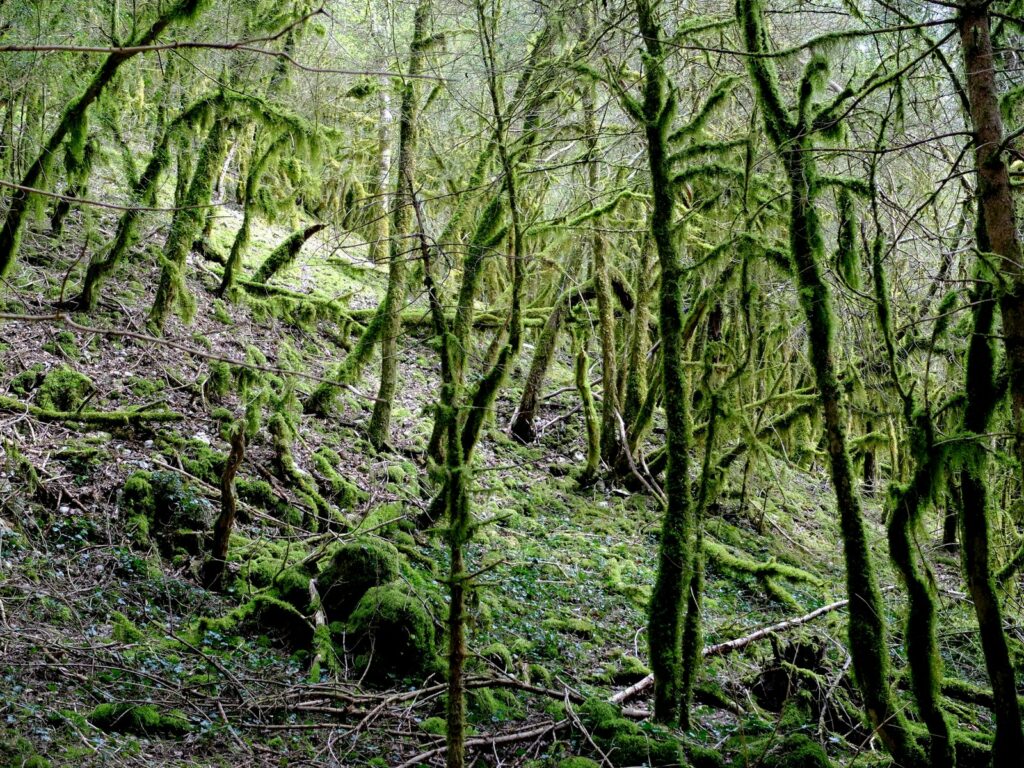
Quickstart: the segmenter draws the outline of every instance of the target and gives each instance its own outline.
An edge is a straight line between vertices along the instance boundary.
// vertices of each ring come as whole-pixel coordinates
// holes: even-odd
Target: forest
[[[75,766],[353,766],[477,768],[885,768],[1019,768],[1024,758],[1024,226],[1024,0],[0,0],[0,768]]]

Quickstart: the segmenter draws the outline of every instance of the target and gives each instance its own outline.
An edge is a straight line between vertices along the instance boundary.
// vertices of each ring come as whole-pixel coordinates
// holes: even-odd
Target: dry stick
[[[209,352],[166,339],[138,332],[123,330],[98,328],[77,323],[65,313],[56,313],[45,315],[32,315],[8,313],[0,313],[0,321],[54,323],[62,323],[75,330],[85,333],[92,333],[104,336],[126,337],[171,348],[199,358],[223,362],[240,367],[283,376],[292,376],[318,382],[337,383],[333,380],[306,373],[251,363]],[[360,392],[353,386],[342,387],[359,397],[372,401],[377,399]]]
[[[703,656],[707,657],[727,654],[733,651],[741,649],[754,642],[775,633],[804,624],[820,616],[846,606],[850,600],[843,599],[821,607],[802,616],[765,627],[743,637],[713,645],[704,647]],[[619,704],[646,689],[654,682],[653,675],[649,675],[637,683],[615,694],[608,700],[612,703]]]
[[[644,476],[637,467],[631,452],[627,449],[624,453],[631,471],[634,475],[641,483],[663,506],[667,504],[666,497],[652,477],[650,483]],[[624,445],[628,447],[628,437],[624,421],[620,413],[616,409],[615,414],[620,438]]]
[[[465,748],[470,748],[492,746],[520,741],[536,737],[541,737],[561,729],[568,725],[571,721],[567,718],[556,722],[526,730],[517,731],[506,734],[488,737],[482,737],[470,739],[465,742]],[[397,768],[411,768],[431,758],[445,753],[447,746],[442,746],[419,754],[402,764]]]

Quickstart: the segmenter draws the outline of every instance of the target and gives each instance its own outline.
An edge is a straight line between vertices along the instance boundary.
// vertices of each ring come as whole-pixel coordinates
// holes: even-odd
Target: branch
[[[702,655],[706,657],[722,655],[741,649],[754,642],[774,634],[806,623],[820,616],[831,612],[847,605],[849,600],[843,599],[821,607],[802,616],[780,622],[771,626],[765,627],[745,636],[703,648]],[[654,681],[653,675],[649,675],[637,683],[613,695],[609,700],[612,704],[620,704],[651,686]]]
[[[571,722],[567,718],[559,721],[532,728],[499,735],[475,738],[466,740],[465,744],[466,748],[494,746],[500,744],[512,743],[533,738],[539,738],[563,728]],[[442,746],[422,753],[401,764],[398,768],[411,768],[431,758],[445,753],[448,746]]]

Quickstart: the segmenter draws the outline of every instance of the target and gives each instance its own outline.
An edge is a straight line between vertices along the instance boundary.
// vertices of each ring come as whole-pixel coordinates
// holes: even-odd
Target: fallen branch
[[[843,599],[821,607],[802,616],[784,621],[758,630],[745,636],[713,645],[705,646],[702,653],[704,657],[723,655],[743,648],[758,640],[765,638],[771,635],[806,623],[820,616],[831,612],[847,605],[849,600]],[[615,694],[608,700],[612,703],[620,704],[651,686],[654,681],[653,675],[648,675],[637,683]]]
[[[531,738],[538,738],[561,729],[570,723],[569,718],[529,729],[494,736],[473,738],[465,741],[465,748],[487,747],[527,740]],[[402,764],[397,768],[411,768],[422,763],[426,760],[444,754],[448,746],[442,746],[419,754]]]
[[[62,411],[45,409],[7,396],[0,396],[0,409],[29,415],[41,421],[85,424],[101,427],[118,427],[133,426],[146,422],[160,422],[179,421],[184,418],[182,414],[166,410],[152,411],[133,411],[129,410],[109,411]]]

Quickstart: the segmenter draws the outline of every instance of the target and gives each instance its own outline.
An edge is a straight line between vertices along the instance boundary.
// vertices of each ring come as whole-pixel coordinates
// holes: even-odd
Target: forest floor
[[[390,448],[375,452],[362,435],[375,392],[374,363],[327,419],[293,407],[343,355],[348,338],[333,319],[311,318],[297,299],[244,297],[235,304],[212,298],[220,267],[192,254],[189,285],[199,304],[194,323],[172,321],[161,344],[122,333],[143,334],[156,276],[153,260],[138,255],[107,288],[99,311],[70,316],[75,323],[0,320],[0,633],[0,766],[438,765],[443,763],[443,674],[433,655],[442,648],[447,560],[442,529],[417,523],[436,487],[423,461],[438,384],[437,358],[422,324],[408,329],[401,350],[401,374]],[[823,746],[837,765],[885,765],[887,759],[862,726],[845,643],[845,611],[840,607],[798,627],[706,660],[692,730],[670,735],[645,721],[649,687],[625,703],[626,725],[599,705],[646,676],[645,609],[654,575],[659,517],[656,503],[624,482],[606,479],[582,489],[575,478],[585,448],[568,359],[557,361],[548,380],[539,443],[523,447],[505,435],[532,349],[527,346],[476,456],[474,512],[483,521],[471,548],[469,570],[478,574],[470,601],[472,759],[480,766],[557,766],[575,754],[609,765],[670,764],[680,745],[692,765],[781,766],[780,746],[800,735]],[[772,475],[720,500],[710,517],[705,644],[719,644],[844,598],[841,546],[825,469],[770,456]],[[357,623],[350,604],[317,631],[317,603],[289,592],[285,574],[299,574],[299,592],[343,566],[340,551],[384,558],[388,578],[379,587],[414,599],[403,618],[427,616],[435,637],[395,636],[399,625]],[[968,743],[984,754],[992,725],[980,687],[985,679],[954,555],[938,556],[943,657],[962,690],[948,702]],[[376,305],[384,285],[384,271],[361,264],[359,247],[316,240],[276,283],[361,309]],[[72,226],[63,240],[28,232],[25,264],[5,292],[9,315],[50,315],[81,273],[80,231]],[[228,589],[218,594],[199,586],[205,532],[218,507],[220,474],[228,449],[226,426],[247,416],[254,433],[238,476],[241,515],[231,542]],[[289,485],[268,424],[281,409],[291,409],[294,464],[318,491]],[[78,417],[111,410],[179,415],[127,426],[82,423]],[[878,502],[867,505],[883,585],[892,584]],[[250,267],[281,238],[283,228],[257,235]],[[211,242],[222,251],[237,221],[219,221]],[[893,628],[902,625],[896,592],[885,592]],[[900,636],[890,637],[895,670],[902,671]],[[248,362],[249,374],[215,359]],[[340,603],[358,600],[342,583]],[[181,517],[162,521],[160,503]]]

